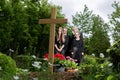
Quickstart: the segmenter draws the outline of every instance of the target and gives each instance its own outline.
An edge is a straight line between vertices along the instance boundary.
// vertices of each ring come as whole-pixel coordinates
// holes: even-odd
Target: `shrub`
[[[0,66],[1,68],[0,71],[1,69],[0,74],[0,78],[6,80],[8,80],[4,78],[7,78],[14,77],[12,76],[16,74],[16,64],[14,60],[10,57],[4,54],[0,53]],[[1,77],[1,75],[2,75],[2,76]],[[10,79],[9,78],[9,80],[10,80]]]
[[[113,65],[109,60],[108,58],[104,58],[103,60],[103,58],[93,57],[89,55],[85,55],[84,57],[84,61],[83,62],[80,66],[80,68],[79,66],[80,72],[82,76],[85,80],[89,80],[87,79],[92,80],[107,80],[107,77],[110,78],[113,76],[109,76],[113,73],[112,66],[113,68]]]
[[[114,42],[112,46],[108,49],[107,50],[107,51],[111,58],[111,60],[114,66],[114,69],[118,72],[120,72],[120,38],[119,40]]]
[[[18,67],[24,69],[29,69],[32,63],[33,59],[33,57],[32,56],[24,55],[19,55],[15,58],[17,66]]]

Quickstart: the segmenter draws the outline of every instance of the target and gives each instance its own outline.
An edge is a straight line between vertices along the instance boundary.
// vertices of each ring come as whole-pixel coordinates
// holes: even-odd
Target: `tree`
[[[12,11],[14,10],[12,10],[11,1],[1,0],[0,3],[0,36],[1,34],[0,39],[0,51],[5,52],[10,49],[8,49],[10,43],[13,39],[11,36],[12,27],[11,18],[13,17],[11,17],[13,13]]]
[[[112,26],[112,32],[113,32],[112,36],[114,41],[115,41],[119,40],[120,36],[120,6],[119,2],[114,2],[112,5],[112,7],[116,10],[114,11],[113,12],[110,16],[110,22]]]
[[[29,54],[42,53],[46,53],[48,49],[49,37],[49,25],[40,25],[38,24],[38,20],[44,18],[50,18],[51,14],[51,8],[52,6],[56,6],[57,8],[57,18],[63,18],[64,16],[61,12],[62,7],[50,4],[49,2],[48,4],[48,0],[1,0],[0,3],[0,35],[4,35],[2,36],[0,36],[0,51],[6,53],[8,53],[9,49],[13,49],[16,54]],[[60,26],[62,25],[58,25],[56,26]]]
[[[107,28],[108,30],[108,25],[105,23],[103,22],[105,21],[101,20],[103,19],[98,16],[94,16],[96,17],[93,17],[93,26],[91,32],[92,32],[92,36],[90,38],[90,43],[91,51],[90,49],[91,53],[95,53],[98,57],[99,55],[99,53],[104,53],[107,57],[108,55],[106,53],[106,49],[109,48],[110,44],[109,39],[108,32]]]
[[[103,19],[98,16],[97,16],[90,11],[89,10],[85,4],[85,6],[83,12],[76,13],[74,17],[73,15],[73,24],[79,27],[79,28],[84,34],[84,39],[85,49],[85,53],[90,54],[95,53],[99,53],[103,52],[101,53],[106,53],[106,49],[110,46],[108,34],[108,25],[105,23],[104,23]]]
[[[91,28],[92,28],[93,20],[92,20],[92,17],[95,15],[92,13],[92,11],[89,11],[88,7],[85,4],[83,12],[76,12],[75,16],[72,16],[73,17],[73,24],[76,25],[80,29],[81,32],[83,32],[85,34],[86,34],[85,37],[87,37],[91,33]],[[86,35],[87,35],[87,36]]]
[[[118,2],[114,2],[112,5],[113,9],[114,7],[114,11],[113,11],[111,15],[110,13],[110,21],[112,29],[111,33],[112,32],[113,43],[109,49],[107,50],[111,58],[111,62],[112,61],[114,66],[113,66],[115,70],[117,70],[119,74],[120,68],[120,3]]]

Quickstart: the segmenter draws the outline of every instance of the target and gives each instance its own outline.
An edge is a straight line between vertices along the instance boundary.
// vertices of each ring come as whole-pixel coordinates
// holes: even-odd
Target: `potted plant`
[[[70,58],[66,57],[68,59],[60,61],[59,63],[63,66],[65,66],[66,70],[67,71],[72,70],[73,71],[77,68],[77,64],[74,59],[73,59],[69,57]]]
[[[54,62],[53,67],[54,65],[54,71],[61,72],[63,72],[65,70],[64,66],[61,66],[63,65],[59,62],[67,59],[64,57],[65,56],[59,53],[58,53],[54,55]],[[47,61],[49,57],[49,54],[45,54],[44,57]]]

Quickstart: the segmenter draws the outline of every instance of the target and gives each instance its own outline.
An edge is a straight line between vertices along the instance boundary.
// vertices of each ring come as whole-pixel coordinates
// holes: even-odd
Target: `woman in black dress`
[[[61,53],[61,52],[64,47],[64,45],[62,39],[62,27],[59,27],[55,37],[55,55],[57,53]]]
[[[65,26],[64,28],[60,27],[59,28],[55,37],[55,53],[60,53],[64,55],[65,56],[67,52],[68,48],[69,38],[67,31],[67,28]]]
[[[84,47],[82,39],[80,37],[80,33],[76,32],[75,35],[75,37],[72,42],[72,50],[71,48],[72,52],[72,55],[73,59],[77,60],[76,61],[76,64],[77,62],[79,67],[83,54],[84,56]]]
[[[61,52],[64,56],[66,56],[68,52],[68,48],[69,44],[68,46],[69,40],[69,36],[67,30],[68,30],[65,26],[63,29],[62,37],[62,41],[64,45],[64,47]]]

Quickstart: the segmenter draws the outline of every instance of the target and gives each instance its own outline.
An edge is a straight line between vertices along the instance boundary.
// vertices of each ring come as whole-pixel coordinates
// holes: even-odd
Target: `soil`
[[[28,76],[31,78],[35,77],[39,77],[44,75],[46,78],[46,80],[84,80],[82,78],[78,73],[74,72],[56,72],[51,75],[52,74],[48,75],[48,73],[43,73],[35,72],[31,72]]]

